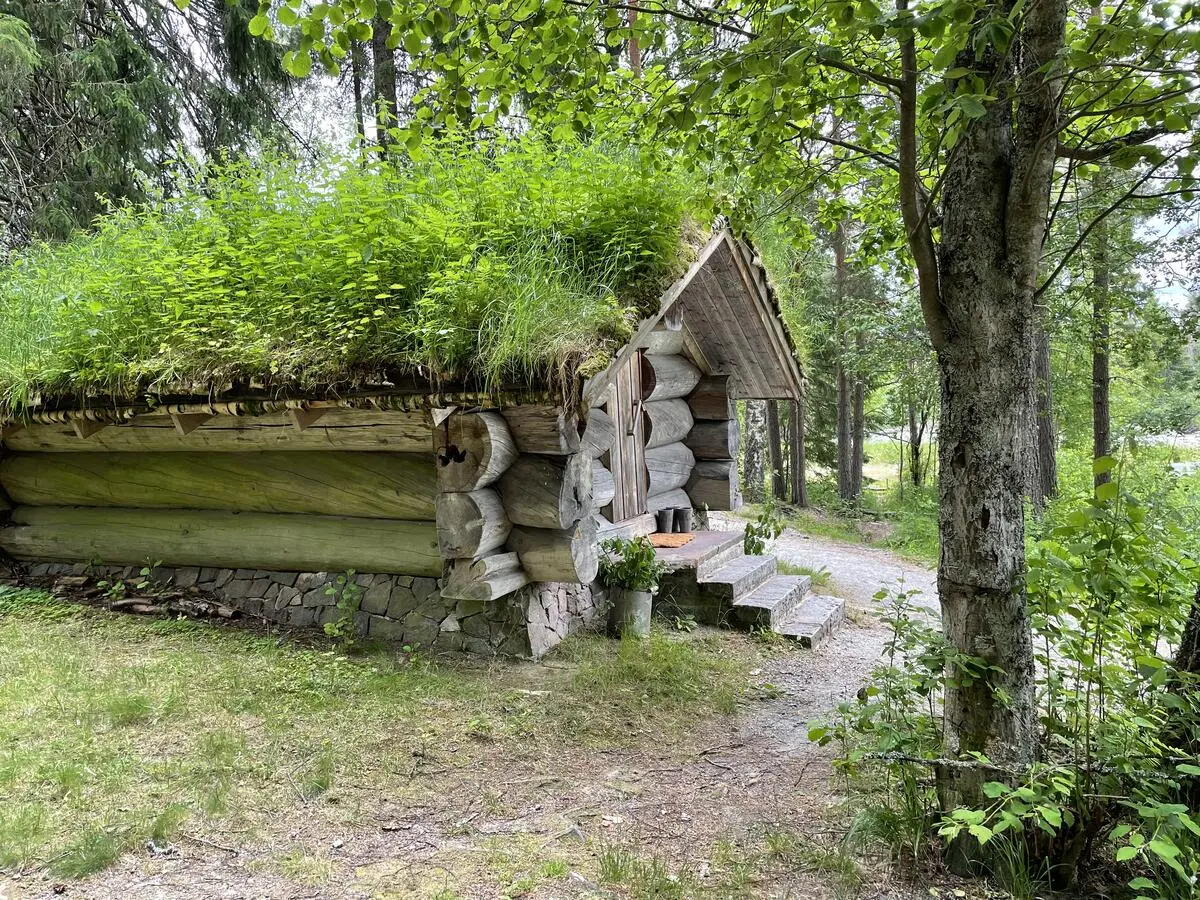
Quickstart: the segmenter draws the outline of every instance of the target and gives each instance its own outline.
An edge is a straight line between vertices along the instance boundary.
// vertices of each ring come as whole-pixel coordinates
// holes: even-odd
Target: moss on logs
[[[218,509],[252,512],[300,513],[428,521],[434,516],[435,469],[432,454],[326,452],[322,453],[261,452],[257,453],[45,453],[8,455],[0,464],[0,482],[17,504],[37,506],[67,505],[181,509]]]
[[[71,424],[31,424],[5,432],[4,443],[12,450],[22,452],[91,452],[100,451],[193,452],[197,451],[252,452],[271,450],[302,451],[380,451],[429,453],[433,436],[429,412],[329,409],[305,429],[299,429],[286,411],[259,416],[216,415],[184,435],[168,415],[137,416],[127,424],[102,426],[81,438]]]
[[[12,514],[13,527],[0,529],[0,549],[14,558],[130,565],[158,562],[170,566],[205,566],[286,571],[340,571],[348,569],[377,573],[441,576],[443,569],[434,523],[346,517],[231,512],[207,510],[166,510],[72,507],[18,507]]]

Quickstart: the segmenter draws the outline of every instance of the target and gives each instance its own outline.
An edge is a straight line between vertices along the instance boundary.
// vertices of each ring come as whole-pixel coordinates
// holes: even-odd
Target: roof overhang
[[[650,333],[661,325],[682,320],[687,350],[707,375],[728,375],[730,395],[736,399],[797,399],[804,393],[804,379],[795,348],[782,316],[778,301],[759,256],[751,245],[724,227],[707,242],[685,274],[662,295],[657,313],[642,321],[634,337],[618,354],[603,373],[589,380],[584,390],[584,403],[589,406],[606,390],[615,375],[643,345]]]

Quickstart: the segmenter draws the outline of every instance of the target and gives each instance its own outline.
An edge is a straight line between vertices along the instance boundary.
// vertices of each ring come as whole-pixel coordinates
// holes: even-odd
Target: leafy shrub
[[[747,555],[760,555],[764,554],[785,529],[785,523],[776,510],[772,497],[768,499],[756,519],[747,525],[744,534],[743,552]]]
[[[628,336],[632,324],[679,266],[691,188],[679,171],[632,150],[581,144],[547,146],[533,138],[490,146],[449,139],[396,166],[344,157],[309,169],[282,157],[211,165],[178,199],[145,208],[118,207],[65,245],[32,247],[0,274],[0,411],[28,406],[41,394],[133,398],[143,392],[204,393],[239,381],[315,388],[419,369],[435,379],[479,378],[490,387],[553,371],[565,375]]]
[[[600,579],[605,586],[637,591],[656,591],[665,567],[657,558],[654,546],[644,536],[632,540],[620,539],[606,540],[602,545],[603,555],[600,562]]]
[[[973,840],[984,846],[994,875],[1015,886],[1039,879],[1066,888],[1099,863],[1115,869],[1136,897],[1193,898],[1200,872],[1200,694],[1195,673],[1176,671],[1165,652],[1178,643],[1195,595],[1198,570],[1194,526],[1176,500],[1183,486],[1151,469],[1128,476],[1111,458],[1097,462],[1099,470],[1112,470],[1113,480],[1092,494],[1068,497],[1050,506],[1040,534],[1029,550],[1028,588],[1037,667],[1041,730],[1038,762],[1026,771],[1008,772],[991,767],[986,759],[941,760],[941,701],[948,678],[988,678],[990,673],[962,654],[952,654],[931,620],[915,613],[904,592],[885,595],[886,619],[894,628],[886,659],[858,700],[841,705],[835,722],[812,729],[814,740],[841,742],[841,766],[862,791],[882,792],[888,828],[881,830],[896,851],[920,856],[935,832],[945,840]],[[942,809],[929,771],[953,771],[955,767],[986,768],[991,773],[981,808]]]

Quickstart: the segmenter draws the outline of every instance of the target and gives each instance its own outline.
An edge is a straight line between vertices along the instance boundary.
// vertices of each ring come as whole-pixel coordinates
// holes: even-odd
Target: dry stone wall
[[[598,625],[604,618],[604,598],[600,588],[581,584],[535,583],[496,603],[443,598],[441,580],[430,577],[359,573],[353,578],[361,593],[359,608],[354,614],[358,635],[370,639],[481,654],[539,658],[568,635]],[[150,572],[149,581],[206,593],[245,613],[290,628],[320,628],[344,615],[337,607],[336,581],[341,573],[306,573],[203,567],[157,567]],[[141,567],[94,566],[42,563],[29,566],[28,573],[35,578],[87,574],[99,580],[141,582]]]

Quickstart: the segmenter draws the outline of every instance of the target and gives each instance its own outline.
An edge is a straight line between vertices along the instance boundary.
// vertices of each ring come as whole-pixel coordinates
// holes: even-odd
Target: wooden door
[[[645,460],[645,447],[642,409],[641,354],[639,350],[618,373],[609,389],[607,411],[617,427],[617,438],[608,459],[608,467],[613,474],[616,490],[611,509],[611,520],[616,523],[645,514],[648,478]]]

